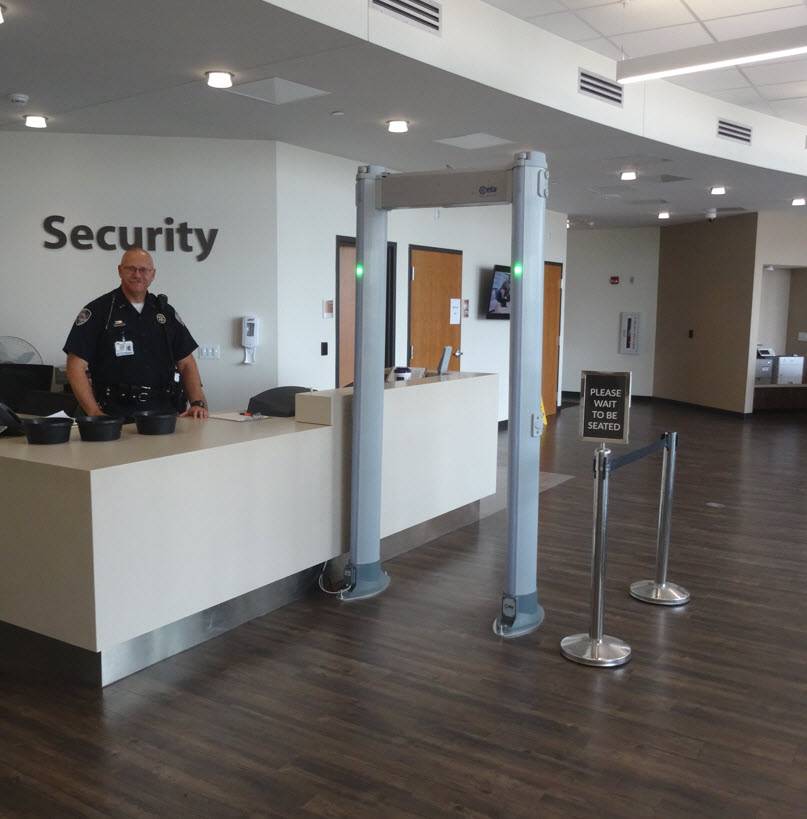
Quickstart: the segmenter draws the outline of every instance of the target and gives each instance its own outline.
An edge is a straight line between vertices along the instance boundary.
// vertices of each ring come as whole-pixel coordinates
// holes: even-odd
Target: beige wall
[[[654,389],[654,396],[738,412],[745,412],[754,284],[757,214],[745,214],[711,222],[701,222],[668,227],[661,230]]]
[[[798,341],[798,332],[807,332],[807,267],[792,270],[791,279],[790,296],[786,348],[786,353],[807,356],[807,341]]]

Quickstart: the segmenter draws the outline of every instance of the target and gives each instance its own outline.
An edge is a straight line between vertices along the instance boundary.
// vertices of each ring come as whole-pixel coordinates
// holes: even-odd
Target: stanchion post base
[[[678,606],[687,604],[690,600],[690,593],[682,586],[672,583],[659,584],[652,580],[643,580],[632,583],[630,587],[630,595],[636,599],[651,604],[669,606]]]
[[[599,667],[616,667],[626,664],[631,658],[631,649],[628,644],[617,638],[604,634],[601,640],[592,639],[588,633],[571,635],[562,639],[560,643],[561,654],[568,660],[585,665]]]
[[[352,575],[353,583],[349,588],[339,593],[338,599],[347,602],[351,602],[371,598],[382,593],[390,585],[390,576],[382,569],[380,561],[375,563],[360,565],[349,564],[345,569],[346,576]]]

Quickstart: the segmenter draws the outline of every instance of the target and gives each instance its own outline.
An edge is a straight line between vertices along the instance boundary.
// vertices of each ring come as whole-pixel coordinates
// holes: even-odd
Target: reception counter
[[[214,635],[192,617],[236,600],[241,622],[271,609],[266,591],[346,550],[349,512],[350,411],[351,389],[298,394],[296,417],[247,421],[179,419],[174,436],[141,436],[129,425],[118,442],[82,443],[75,428],[68,444],[34,447],[21,438],[0,438],[0,496],[4,500],[0,527],[0,621],[89,653],[102,685]],[[497,437],[497,378],[492,375],[453,374],[387,386],[385,393],[381,523],[384,537],[495,493]]]

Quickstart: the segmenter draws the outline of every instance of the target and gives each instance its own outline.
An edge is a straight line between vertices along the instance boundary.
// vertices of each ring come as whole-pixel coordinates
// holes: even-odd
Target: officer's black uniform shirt
[[[172,386],[175,363],[191,354],[198,346],[172,306],[166,304],[161,313],[155,295],[147,293],[141,314],[134,308],[119,287],[88,304],[79,314],[69,334],[63,349],[66,354],[74,354],[87,361],[94,386],[125,385],[156,387]],[[129,341],[133,344],[133,355],[116,355],[116,342]]]

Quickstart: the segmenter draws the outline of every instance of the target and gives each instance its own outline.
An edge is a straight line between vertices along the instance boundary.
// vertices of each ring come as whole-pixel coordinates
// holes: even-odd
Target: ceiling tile
[[[564,5],[558,0],[486,0],[487,3],[520,18],[525,18],[542,14],[565,11]]]
[[[771,85],[758,86],[759,91],[763,97],[769,100],[779,100],[803,98],[807,98],[807,79],[799,82],[794,82]]]
[[[800,100],[776,101],[770,103],[773,110],[776,115],[784,119],[802,124],[807,124],[807,98]]]
[[[800,4],[799,5],[767,11],[733,16],[709,21],[705,23],[710,32],[720,41],[740,38],[768,32],[779,31],[794,27],[807,26],[807,6]]]
[[[713,41],[698,22],[684,25],[656,29],[651,32],[638,32],[618,35],[613,38],[632,57],[640,57],[685,48],[713,43]]]
[[[634,0],[626,5],[621,3],[578,10],[577,14],[593,27],[606,36],[628,32],[645,31],[670,26],[695,22],[696,20],[680,0]]]
[[[749,87],[749,83],[741,73],[735,68],[717,70],[701,72],[696,74],[686,75],[669,79],[669,81],[679,85],[701,93],[710,93],[717,91]]]
[[[564,5],[569,9],[573,10],[598,6],[609,5],[622,5],[623,0],[563,0]]]
[[[583,47],[600,54],[615,60],[621,59],[622,51],[609,40],[601,37],[593,40],[586,41],[580,43]],[[631,55],[626,52],[625,56],[630,57]]]
[[[565,12],[558,14],[553,14],[530,18],[528,21],[541,28],[559,36],[572,41],[589,40],[596,37],[598,33],[575,15],[570,12]]]
[[[778,61],[764,64],[744,66],[743,71],[752,83],[756,85],[765,85],[799,81],[807,79],[807,58],[794,60]]]
[[[721,17],[733,16],[742,13],[750,13],[790,6],[801,5],[797,0],[743,0],[739,2],[735,0],[687,0],[689,7],[700,19],[705,20]]]
[[[467,150],[475,150],[485,148],[494,147],[507,144],[512,144],[511,140],[480,132],[453,137],[434,140],[439,143]]]
[[[749,87],[747,88],[742,88],[719,91],[713,91],[710,95],[717,98],[737,105],[751,107],[762,104],[766,106],[759,94],[754,88]]]

